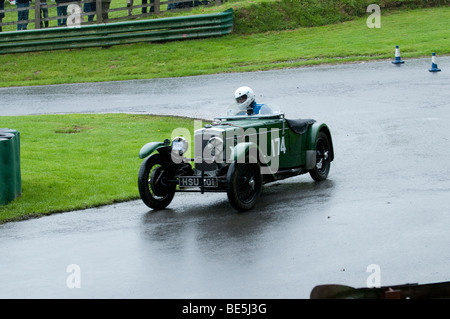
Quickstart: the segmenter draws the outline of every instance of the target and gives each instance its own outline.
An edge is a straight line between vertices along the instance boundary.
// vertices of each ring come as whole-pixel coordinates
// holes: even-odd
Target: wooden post
[[[96,10],[97,20],[97,24],[99,24],[103,23],[102,14],[102,0],[96,0]]]
[[[160,12],[160,0],[154,0],[154,14],[159,14]]]
[[[40,0],[35,0],[35,29],[40,29],[40,24],[41,20],[40,7],[41,7]]]

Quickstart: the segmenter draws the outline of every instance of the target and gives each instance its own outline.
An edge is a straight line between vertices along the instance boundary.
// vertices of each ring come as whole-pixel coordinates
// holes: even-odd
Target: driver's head
[[[234,96],[237,104],[240,110],[245,110],[248,112],[250,107],[251,108],[252,108],[252,104],[255,100],[255,95],[252,89],[248,87],[239,87],[235,92]]]

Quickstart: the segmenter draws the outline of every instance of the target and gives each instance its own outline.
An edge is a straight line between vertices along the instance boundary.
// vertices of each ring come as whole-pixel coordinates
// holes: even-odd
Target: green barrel
[[[4,205],[12,201],[22,193],[21,181],[20,158],[20,134],[18,131],[5,128],[0,128],[0,205]]]

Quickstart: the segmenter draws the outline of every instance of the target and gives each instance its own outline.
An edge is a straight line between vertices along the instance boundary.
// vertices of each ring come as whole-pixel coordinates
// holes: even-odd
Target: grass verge
[[[296,67],[329,63],[337,63],[392,58],[394,54],[395,45],[400,45],[403,58],[412,58],[430,56],[432,52],[436,52],[438,56],[450,54],[450,30],[448,26],[450,7],[442,7],[397,11],[381,12],[381,28],[367,28],[366,17],[337,24],[283,31],[274,31],[252,34],[235,34],[217,38],[161,43],[144,43],[101,48],[20,54],[0,55],[0,87],[123,80],[189,76],[229,72],[241,72]]]
[[[185,118],[159,117],[144,115],[118,114],[71,114],[67,115],[44,115],[34,116],[0,117],[1,127],[11,127],[20,132],[21,156],[22,195],[6,205],[0,207],[0,224],[8,221],[21,220],[53,213],[81,209],[139,198],[137,183],[137,174],[142,161],[137,157],[141,147],[151,141],[162,141],[166,138],[170,138],[174,128],[178,127],[193,128],[193,121]]]

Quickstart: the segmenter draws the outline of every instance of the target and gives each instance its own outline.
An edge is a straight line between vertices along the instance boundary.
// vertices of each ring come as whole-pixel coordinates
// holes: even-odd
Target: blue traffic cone
[[[399,47],[397,44],[395,52],[395,60],[391,62],[394,64],[401,64],[405,62],[401,60]]]
[[[438,72],[442,70],[438,68],[436,61],[436,55],[434,51],[432,54],[432,62],[431,69],[428,70],[431,72]]]

